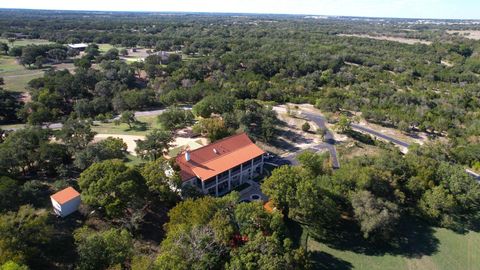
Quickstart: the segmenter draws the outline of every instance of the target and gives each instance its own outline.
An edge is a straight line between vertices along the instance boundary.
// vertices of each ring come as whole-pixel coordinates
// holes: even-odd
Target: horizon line
[[[288,16],[319,16],[328,17],[324,19],[335,18],[352,18],[375,19],[392,19],[415,20],[424,20],[447,21],[479,21],[480,23],[480,18],[476,19],[468,18],[470,19],[448,18],[434,18],[396,17],[386,17],[372,16],[350,15],[332,15],[320,14],[280,13],[267,13],[245,12],[229,12],[223,11],[221,12],[217,11],[213,12],[199,11],[157,11],[135,10],[128,11],[126,10],[91,10],[69,9],[53,9],[31,8],[4,8],[0,7],[0,11],[8,10],[17,11],[41,11],[74,12],[81,12],[94,13],[98,12],[121,13],[163,13],[175,15],[178,14],[208,14],[241,15],[265,15]]]

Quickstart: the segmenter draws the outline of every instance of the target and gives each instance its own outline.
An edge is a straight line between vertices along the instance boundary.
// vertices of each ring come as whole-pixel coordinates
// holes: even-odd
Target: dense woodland
[[[28,68],[41,68],[45,63],[74,62],[75,70],[48,70],[43,76],[27,83],[31,101],[22,102],[7,89],[0,88],[0,123],[27,123],[27,128],[14,131],[2,131],[0,147],[0,263],[7,269],[251,269],[307,269],[312,267],[310,255],[298,240],[295,228],[301,225],[314,238],[333,244],[336,236],[348,233],[345,226],[371,244],[395,245],[400,239],[392,232],[406,218],[418,218],[431,225],[445,227],[459,232],[480,229],[480,185],[463,171],[465,167],[480,169],[480,42],[447,34],[446,29],[467,29],[467,25],[413,24],[406,20],[354,21],[344,18],[320,20],[291,16],[238,16],[197,14],[97,13],[1,10],[0,15],[0,34],[12,42],[2,44],[0,52],[15,57]],[[203,197],[195,190],[172,191],[170,187],[179,185],[178,175],[166,176],[164,170],[173,164],[161,156],[171,147],[174,130],[194,125],[194,130],[213,141],[243,130],[256,140],[273,144],[279,122],[270,105],[286,103],[312,103],[324,112],[345,117],[357,112],[368,121],[409,132],[422,131],[439,141],[421,146],[414,145],[405,156],[386,145],[379,156],[346,160],[339,170],[331,170],[327,156],[307,152],[298,157],[301,166],[281,166],[262,185],[262,189],[272,200],[278,211],[268,212],[258,203],[239,203],[236,192],[222,198]],[[164,128],[152,131],[135,151],[146,162],[137,166],[125,165],[126,145],[118,138],[92,143],[91,120],[108,121],[118,114],[116,121],[136,125],[133,111],[168,108],[158,119]],[[70,184],[82,192],[83,206],[76,218],[82,222],[74,224],[54,218],[48,211],[48,195]],[[168,57],[153,53],[142,62],[125,62],[120,59],[121,50],[114,48],[102,54],[97,44],[105,43],[127,48],[142,47],[154,52],[168,51]],[[387,35],[428,40],[433,44],[410,44],[336,35],[340,33]],[[49,40],[57,44],[14,46],[18,35]],[[90,43],[83,53],[67,48],[65,43]],[[62,130],[51,130],[41,125],[63,122]],[[184,104],[193,106],[192,112],[179,109]]]

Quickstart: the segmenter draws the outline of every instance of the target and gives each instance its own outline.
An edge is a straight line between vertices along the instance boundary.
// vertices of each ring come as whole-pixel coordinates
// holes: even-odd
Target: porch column
[[[231,188],[231,169],[229,169],[228,174],[228,189],[230,192]]]
[[[218,175],[216,175],[216,179],[215,180],[216,184],[215,188],[216,192],[216,196],[218,197]]]
[[[250,178],[252,181],[253,177],[253,170],[254,172],[253,168],[254,164],[254,159],[251,159],[250,174]]]
[[[202,187],[202,191],[205,195],[206,191],[205,188],[205,184],[203,180],[201,179],[200,178]]]
[[[244,183],[243,182],[243,164],[241,164],[240,171],[240,184]]]
[[[262,153],[261,160],[261,166],[260,164],[261,168],[261,173],[263,173],[264,161],[264,156]]]

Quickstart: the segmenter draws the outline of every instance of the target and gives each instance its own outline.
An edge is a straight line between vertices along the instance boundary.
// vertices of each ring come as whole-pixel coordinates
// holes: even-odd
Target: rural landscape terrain
[[[189,13],[56,11],[0,9],[0,269],[127,269],[138,270],[163,269],[377,269],[480,270],[480,21],[373,18],[329,16]]]

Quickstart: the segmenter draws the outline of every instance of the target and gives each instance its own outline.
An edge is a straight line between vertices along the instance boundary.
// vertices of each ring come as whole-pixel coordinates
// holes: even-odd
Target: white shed
[[[73,187],[68,187],[50,196],[53,207],[56,214],[62,217],[64,217],[76,211],[81,203],[80,193],[78,193]]]

